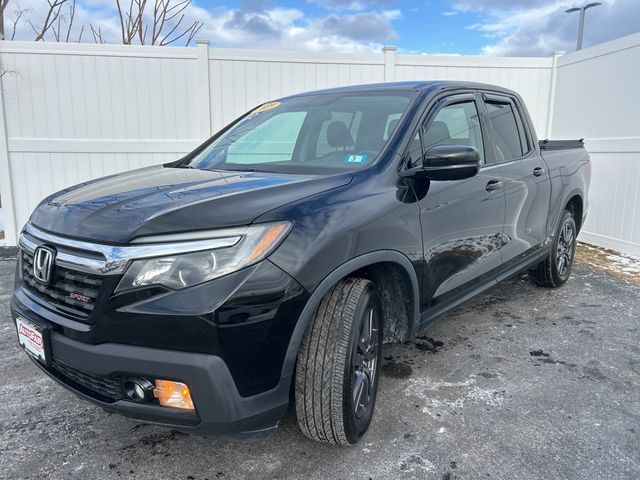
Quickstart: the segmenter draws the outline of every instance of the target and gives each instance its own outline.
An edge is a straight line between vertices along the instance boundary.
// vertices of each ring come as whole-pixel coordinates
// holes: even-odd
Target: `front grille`
[[[58,377],[62,376],[61,380],[78,390],[78,386],[86,390],[85,393],[92,397],[102,401],[113,402],[122,399],[122,391],[119,379],[102,377],[87,373],[65,364],[53,358],[51,368]]]
[[[35,279],[33,275],[33,254],[21,250],[22,276],[25,286],[32,292],[36,294],[58,310],[81,320],[86,320],[93,311],[102,281],[101,277],[78,271],[69,269],[56,265],[53,271],[53,278],[49,284],[44,284]]]

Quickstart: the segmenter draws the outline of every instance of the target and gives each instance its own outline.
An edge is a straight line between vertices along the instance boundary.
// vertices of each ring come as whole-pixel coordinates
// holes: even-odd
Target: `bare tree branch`
[[[71,32],[75,17],[76,1],[77,0],[73,0],[72,4],[69,7],[69,19],[67,27],[67,33],[66,31],[65,41],[68,42],[70,38]]]
[[[4,14],[6,10],[8,4],[10,0],[0,0],[0,40],[5,40],[4,21]]]
[[[189,46],[189,45],[193,40],[199,31],[203,26],[204,24],[203,22],[199,22],[199,24],[195,22],[194,23],[190,31],[189,35],[185,44],[185,46]]]
[[[8,70],[3,66],[5,65],[0,64],[0,79],[6,75],[7,74],[16,74],[16,71],[14,70]]]
[[[68,1],[66,0],[47,0],[49,7],[43,25],[37,27],[29,20],[27,21],[36,35],[34,40],[37,41],[43,40],[46,33],[53,27],[53,31],[54,37],[59,36],[59,29],[56,31],[55,25],[59,20],[61,9],[63,5]]]
[[[64,15],[58,14],[55,20],[52,24],[51,30],[52,32],[53,37],[57,43],[58,41],[59,43],[60,39],[61,23]]]
[[[192,0],[154,0],[153,9],[150,17],[145,15],[148,0],[129,0],[128,8],[125,10],[119,0],[116,0],[121,28],[121,39],[124,44],[130,44],[136,39],[139,44],[162,45],[168,45],[186,37],[188,46],[202,26],[203,22],[195,21],[186,28],[183,23],[185,16],[184,12],[190,5]]]
[[[10,40],[14,40],[15,38],[18,23],[25,13],[27,13],[31,11],[30,9],[26,8],[22,8],[18,6],[14,12],[15,17],[14,18],[12,24],[12,33],[10,39]]]
[[[90,27],[93,38],[95,43],[99,44],[103,44],[107,42],[103,39],[101,28],[101,27],[96,28],[91,24],[90,23]]]

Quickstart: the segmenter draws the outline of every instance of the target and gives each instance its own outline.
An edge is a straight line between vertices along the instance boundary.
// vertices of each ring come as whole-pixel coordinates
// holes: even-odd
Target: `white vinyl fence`
[[[580,238],[585,241],[640,257],[640,33],[625,37],[558,58],[555,100],[552,127],[552,138],[571,138],[584,137],[592,162],[592,175],[589,214]]]
[[[5,219],[7,245],[16,245],[17,234],[36,204],[48,194],[79,182],[117,172],[176,159],[239,115],[264,101],[304,91],[344,85],[391,81],[441,79],[479,81],[501,85],[518,91],[527,103],[540,136],[545,137],[548,129],[557,57],[537,58],[513,58],[401,55],[390,47],[377,54],[343,54],[209,48],[208,42],[199,42],[196,48],[186,48],[21,42],[0,42],[0,62],[5,73],[1,78],[0,117],[0,190]]]

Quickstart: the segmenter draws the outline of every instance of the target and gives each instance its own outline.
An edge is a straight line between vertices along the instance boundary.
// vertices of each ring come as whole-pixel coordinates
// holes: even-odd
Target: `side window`
[[[487,102],[486,106],[488,114],[489,122],[492,128],[494,140],[496,147],[497,162],[501,162],[521,157],[524,153],[514,111],[510,103],[492,102]]]
[[[243,135],[228,147],[226,163],[255,163],[291,161],[296,142],[307,112],[287,112],[274,116],[255,128]]]
[[[478,112],[474,101],[464,101],[466,102],[457,103],[443,107],[436,115],[433,121],[425,132],[423,140],[424,140],[425,151],[435,146],[442,145],[463,145],[475,147],[480,152],[481,162],[485,163],[483,142],[479,120]]]

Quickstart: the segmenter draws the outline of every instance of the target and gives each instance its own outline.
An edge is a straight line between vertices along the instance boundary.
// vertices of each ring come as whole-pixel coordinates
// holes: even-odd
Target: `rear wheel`
[[[529,274],[533,281],[539,286],[556,288],[561,286],[568,280],[572,267],[575,254],[577,238],[577,228],[572,214],[569,210],[565,210],[558,226],[550,254],[545,260],[529,271]]]
[[[364,434],[370,425],[375,404],[379,374],[382,342],[382,321],[379,295],[373,283],[369,280],[358,278],[348,278],[339,282],[322,300],[313,320],[305,333],[297,360],[295,398],[297,418],[303,433],[314,440],[336,445],[354,445]]]

